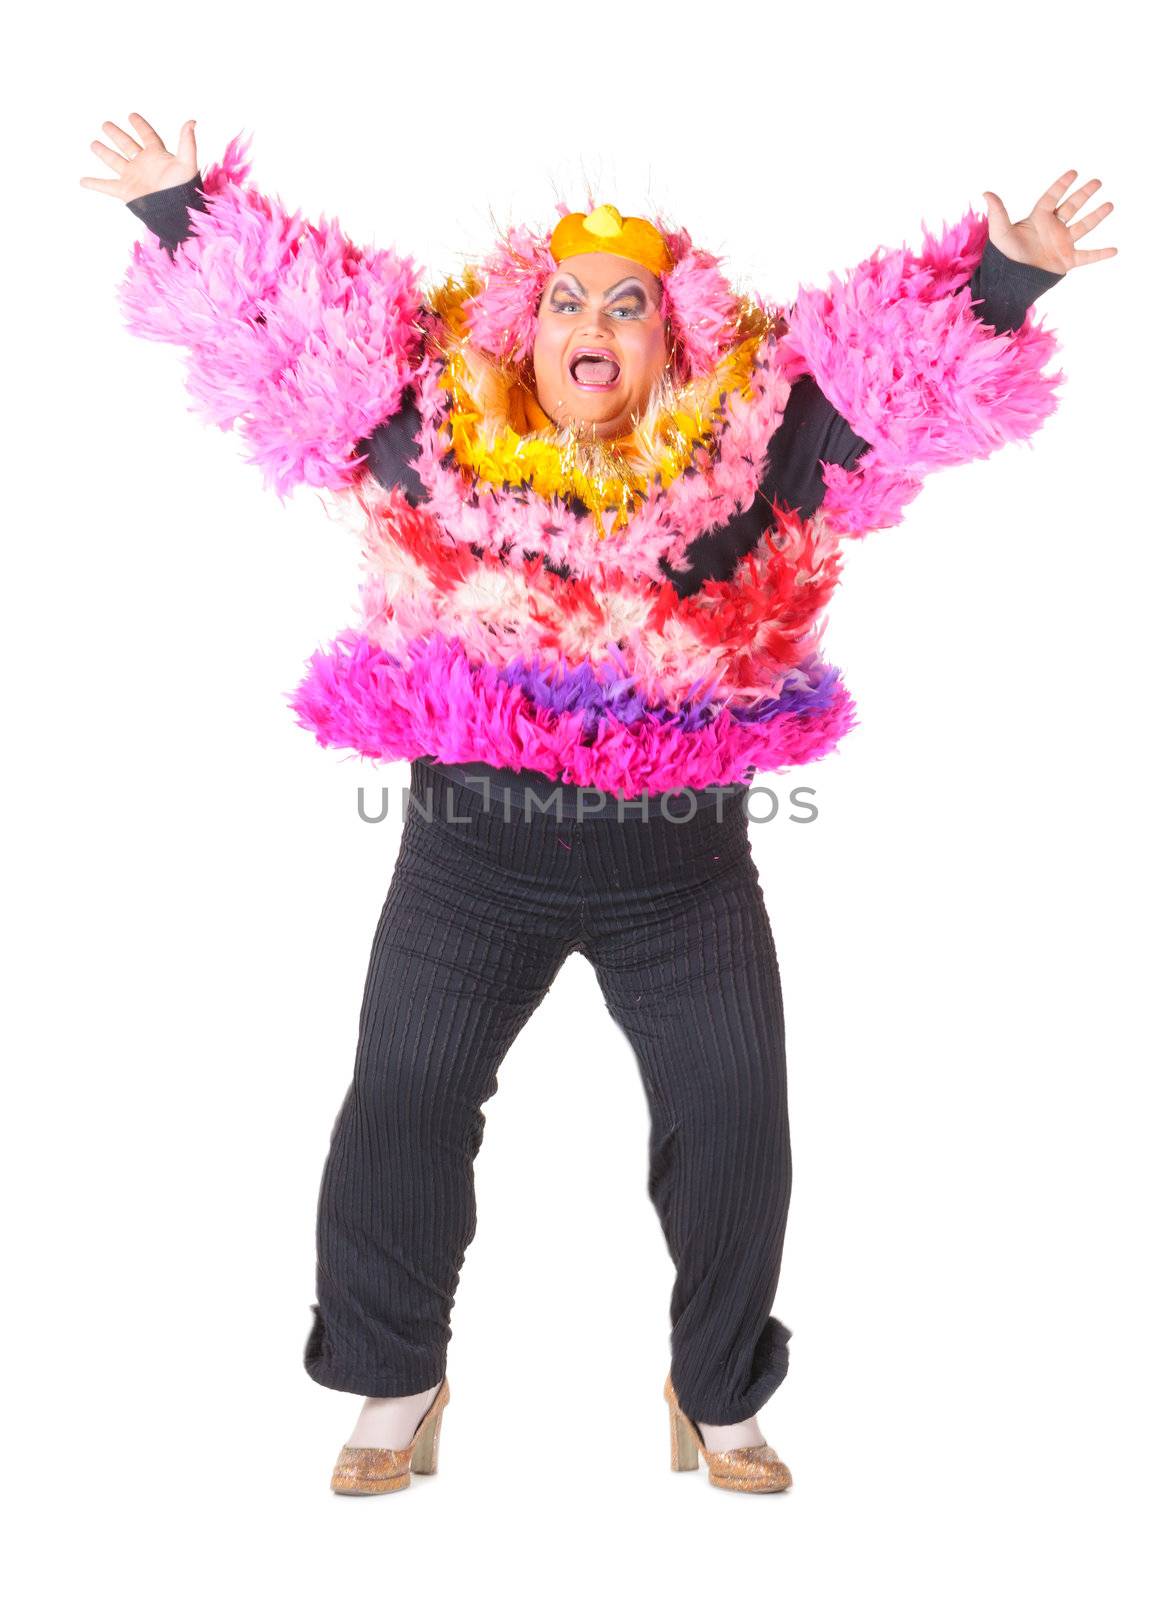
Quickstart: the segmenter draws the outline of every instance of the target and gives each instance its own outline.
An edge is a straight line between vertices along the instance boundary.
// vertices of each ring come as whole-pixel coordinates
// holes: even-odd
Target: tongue
[[[578,381],[585,384],[605,384],[615,380],[619,370],[615,362],[607,358],[581,357],[575,367],[575,375]]]

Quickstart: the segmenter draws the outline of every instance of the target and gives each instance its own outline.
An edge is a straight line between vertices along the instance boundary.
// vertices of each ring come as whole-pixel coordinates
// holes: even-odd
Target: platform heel
[[[669,1404],[670,1444],[670,1468],[674,1471],[684,1471],[695,1470],[698,1465],[697,1439],[690,1423],[670,1397],[671,1384],[667,1383],[664,1393]]]
[[[443,1411],[440,1409],[431,1413],[427,1421],[423,1421],[415,1440],[411,1462],[412,1473],[424,1475],[436,1473],[438,1466],[438,1457]]]

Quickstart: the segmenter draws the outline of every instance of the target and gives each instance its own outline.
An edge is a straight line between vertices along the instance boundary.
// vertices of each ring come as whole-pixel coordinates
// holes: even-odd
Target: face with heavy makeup
[[[565,258],[549,278],[540,302],[534,346],[535,395],[544,411],[558,426],[573,421],[584,424],[596,439],[614,438],[628,432],[636,418],[643,417],[653,386],[666,370],[668,350],[660,280],[639,262],[598,250]]]

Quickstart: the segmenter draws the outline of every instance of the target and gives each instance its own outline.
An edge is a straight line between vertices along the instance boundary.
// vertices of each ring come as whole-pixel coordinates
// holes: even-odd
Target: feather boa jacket
[[[426,292],[409,257],[355,246],[331,220],[314,225],[253,188],[240,136],[206,173],[191,236],[171,255],[155,240],[137,242],[118,294],[131,331],[184,346],[194,409],[223,429],[236,429],[266,481],[282,498],[301,483],[326,492],[352,514],[363,552],[358,620],[313,655],[291,705],[320,743],[380,760],[480,761],[628,796],[731,783],[816,760],[832,750],[855,721],[852,698],[821,650],[826,607],[840,575],[842,541],[898,522],[930,470],[984,457],[1009,441],[1028,439],[1052,410],[1061,374],[1042,371],[1058,344],[1029,314],[1017,330],[1000,333],[973,314],[966,284],[986,245],[987,221],[971,211],[917,249],[880,250],[824,289],[801,288],[791,307],[770,306],[734,293],[714,258],[660,222],[675,261],[663,284],[674,359],[634,435],[614,445],[515,425],[514,392],[531,352],[538,299],[553,264],[546,234],[511,228],[483,263]],[[796,378],[807,373],[868,448],[852,470],[824,464],[822,503],[807,517],[763,495],[765,459]],[[697,541],[746,517],[752,530],[724,575],[678,586]],[[412,493],[374,478],[363,444],[393,420],[408,428]]]

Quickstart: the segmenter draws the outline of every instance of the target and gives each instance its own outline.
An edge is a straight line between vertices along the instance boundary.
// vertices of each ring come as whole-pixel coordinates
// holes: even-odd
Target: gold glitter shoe
[[[781,1492],[792,1484],[792,1474],[769,1443],[718,1451],[707,1450],[697,1427],[681,1409],[669,1374],[665,1381],[664,1396],[669,1406],[671,1453],[670,1466],[673,1471],[696,1470],[700,1456],[708,1467],[708,1483],[719,1488],[755,1493]]]
[[[379,1495],[403,1489],[410,1485],[412,1473],[431,1474],[437,1472],[439,1439],[443,1410],[449,1399],[448,1381],[444,1376],[437,1393],[418,1425],[410,1444],[402,1448],[354,1446],[344,1445],[336,1462],[331,1481],[331,1489],[339,1495]]]

